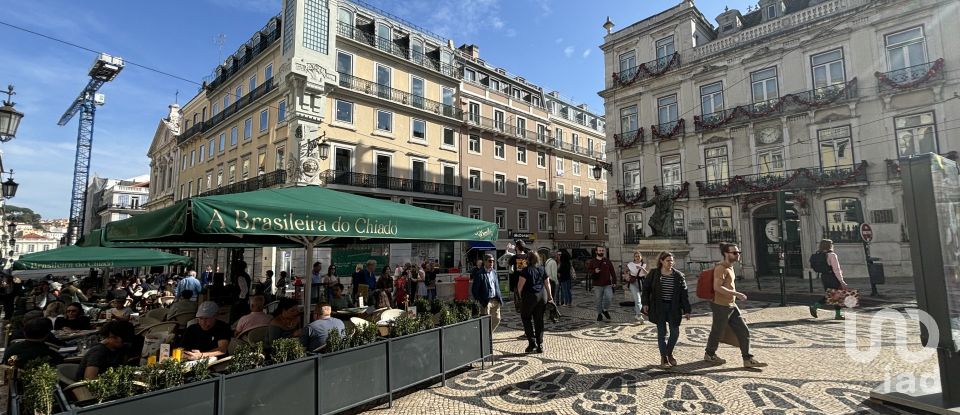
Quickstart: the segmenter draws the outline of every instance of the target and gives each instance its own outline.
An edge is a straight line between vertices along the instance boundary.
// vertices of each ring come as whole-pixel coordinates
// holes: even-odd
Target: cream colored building
[[[719,260],[718,241],[738,241],[743,252],[743,271],[748,277],[774,275],[779,271],[779,233],[785,228],[785,266],[787,276],[809,276],[808,259],[822,237],[834,239],[846,274],[854,278],[867,276],[864,252],[854,218],[844,212],[859,202],[875,233],[870,254],[881,258],[887,275],[910,275],[909,242],[903,224],[902,188],[897,158],[925,152],[947,153],[959,149],[956,114],[960,112],[955,71],[960,64],[960,49],[947,45],[960,37],[958,25],[960,10],[953,1],[761,0],[757,9],[744,14],[737,10],[724,11],[713,25],[689,0],[604,36],[605,88],[601,93],[608,118],[616,120],[606,135],[615,174],[609,183],[612,218],[616,218],[610,240],[614,255],[626,258],[637,243],[650,238],[646,221],[654,210],[640,205],[665,188],[677,190],[675,228],[686,232],[678,240],[689,249],[689,261]],[[778,190],[793,192],[784,227],[779,224],[774,196]]]

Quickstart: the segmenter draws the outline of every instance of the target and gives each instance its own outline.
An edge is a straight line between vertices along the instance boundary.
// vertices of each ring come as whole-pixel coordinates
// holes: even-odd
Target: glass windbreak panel
[[[953,351],[960,351],[960,171],[957,163],[934,154],[931,159],[931,171],[939,228],[940,242],[943,254],[943,260],[945,283],[947,294],[947,308],[950,324],[949,328],[953,342]]]

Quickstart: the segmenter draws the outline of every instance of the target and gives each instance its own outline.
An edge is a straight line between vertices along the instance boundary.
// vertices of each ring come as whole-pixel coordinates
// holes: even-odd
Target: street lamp
[[[15,103],[12,102],[12,96],[15,95],[14,88],[12,85],[8,85],[8,90],[6,93],[8,96],[7,100],[3,101],[3,105],[0,109],[0,142],[7,142],[15,138],[16,133],[21,120],[25,115],[14,108]]]
[[[12,177],[13,171],[11,168],[10,173],[10,177],[0,185],[0,191],[4,199],[9,199],[13,198],[16,194],[19,184],[14,181]]]
[[[16,231],[17,225],[15,222],[11,221],[7,226],[7,228],[8,234],[12,237],[10,238],[14,237]]]
[[[328,158],[329,154],[330,144],[325,141],[318,145],[319,151],[319,155],[322,160],[326,160]]]

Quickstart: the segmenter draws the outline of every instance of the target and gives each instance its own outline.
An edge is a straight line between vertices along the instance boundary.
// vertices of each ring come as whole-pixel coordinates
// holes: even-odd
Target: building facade
[[[687,262],[719,260],[718,241],[739,241],[743,253],[743,273],[749,277],[779,274],[781,254],[787,276],[810,276],[808,258],[821,238],[833,239],[847,275],[867,277],[864,247],[857,230],[860,214],[875,230],[870,254],[881,259],[887,275],[911,275],[911,264],[904,222],[898,158],[928,152],[946,154],[960,147],[956,130],[960,102],[951,99],[959,82],[950,74],[960,63],[960,49],[946,47],[950,40],[960,37],[958,26],[942,23],[960,18],[954,1],[763,0],[746,14],[728,9],[711,24],[690,0],[614,32],[609,21],[603,47],[605,55],[605,113],[616,121],[607,132],[609,158],[616,172],[609,184],[612,202],[609,213],[617,224],[610,237],[613,255],[626,260],[638,243],[651,239],[647,221],[654,209],[643,204],[662,194],[675,200],[673,241],[688,246]],[[786,191],[787,205],[784,223],[779,224],[776,193]]]
[[[88,185],[86,193],[86,204],[84,222],[84,229],[87,234],[92,230],[100,228],[111,222],[122,220],[146,211],[146,206],[149,202],[150,188],[149,176],[145,175],[123,180],[93,177]]]

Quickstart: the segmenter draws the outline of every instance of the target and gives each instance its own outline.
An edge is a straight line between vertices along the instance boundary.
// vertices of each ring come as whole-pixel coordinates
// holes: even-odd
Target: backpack
[[[826,252],[816,252],[810,256],[809,262],[812,269],[816,272],[822,274],[831,273],[832,271],[831,267],[828,265],[827,260]]]
[[[714,285],[713,286],[715,266],[710,268],[702,271],[701,272],[698,277],[696,292],[697,297],[706,300],[713,300],[715,296]]]

